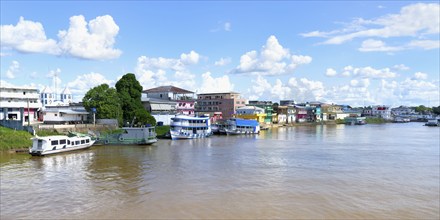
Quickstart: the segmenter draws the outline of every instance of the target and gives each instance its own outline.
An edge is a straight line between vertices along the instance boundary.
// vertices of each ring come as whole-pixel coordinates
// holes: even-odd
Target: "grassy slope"
[[[170,126],[166,126],[166,125],[164,126],[156,126],[156,130],[157,136],[161,136],[168,132],[170,130]]]
[[[32,141],[29,139],[33,136],[31,134],[25,131],[18,131],[0,126],[0,150],[5,151],[3,150],[17,149],[24,148],[28,148],[32,145]]]

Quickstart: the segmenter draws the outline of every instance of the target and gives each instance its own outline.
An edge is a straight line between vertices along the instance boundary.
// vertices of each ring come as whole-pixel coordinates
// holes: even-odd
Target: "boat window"
[[[91,141],[88,139],[86,139],[86,143],[89,143]]]
[[[55,141],[51,141],[51,145],[58,145],[58,140],[53,140]]]
[[[59,144],[66,144],[66,140],[64,139],[63,139],[59,141]]]
[[[85,144],[85,140],[81,140],[81,144]]]
[[[75,141],[75,145],[79,145],[80,143],[80,141]]]
[[[67,144],[70,145],[70,140],[67,140]]]

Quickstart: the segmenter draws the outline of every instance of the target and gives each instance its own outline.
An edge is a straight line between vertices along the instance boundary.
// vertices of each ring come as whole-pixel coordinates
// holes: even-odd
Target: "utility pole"
[[[30,119],[29,104],[29,96],[27,99],[27,106],[28,120],[28,126],[30,126]]]

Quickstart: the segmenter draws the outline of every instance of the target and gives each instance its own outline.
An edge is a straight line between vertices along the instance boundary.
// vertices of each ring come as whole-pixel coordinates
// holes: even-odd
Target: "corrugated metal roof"
[[[90,113],[85,111],[81,111],[65,110],[61,110],[58,112],[68,114],[76,114],[87,115]]]
[[[158,87],[149,89],[143,91],[143,93],[153,93],[168,92],[172,92],[178,94],[183,94],[194,93],[194,92],[187,90],[183,89],[173,86],[162,86]]]

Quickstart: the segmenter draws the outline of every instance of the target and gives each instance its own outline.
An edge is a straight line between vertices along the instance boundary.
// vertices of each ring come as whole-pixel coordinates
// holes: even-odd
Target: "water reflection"
[[[245,136],[214,136],[203,139],[175,141],[161,140],[152,146],[95,146],[88,150],[44,157],[30,157],[26,155],[0,156],[1,210],[0,219],[33,218],[111,218],[116,219],[139,218],[166,218],[170,219],[195,218],[285,218],[380,218],[439,218],[440,168],[439,130],[408,124],[402,125],[392,124],[379,126],[374,125],[358,126],[309,126],[287,127],[262,131],[259,135]]]

